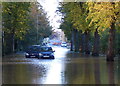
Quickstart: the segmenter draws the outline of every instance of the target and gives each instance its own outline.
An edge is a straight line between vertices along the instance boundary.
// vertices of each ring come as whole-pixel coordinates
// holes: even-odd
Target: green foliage
[[[52,32],[52,28],[49,23],[47,16],[47,15],[42,8],[43,7],[39,4],[41,3],[33,3],[31,4],[32,6],[30,14],[31,18],[30,17],[31,21],[31,22],[30,26],[33,27],[30,29],[34,29],[34,31],[32,30],[34,32],[33,35],[35,32],[36,36],[38,36],[37,39],[37,41],[41,41],[39,40],[42,39],[46,37],[49,37],[50,36]]]
[[[91,20],[89,26],[93,26],[93,24],[96,28],[97,26],[99,31],[103,31],[108,28],[110,28],[111,24],[111,23],[115,23],[119,21],[119,19],[120,13],[119,15],[120,9],[119,11],[120,7],[120,2],[95,2],[97,3],[93,2],[89,2],[87,3],[88,5],[89,13],[87,19],[90,19]]]
[[[65,3],[61,4],[62,9],[61,10],[60,9],[61,13],[65,14],[62,16],[64,16],[64,20],[67,21],[71,22],[73,27],[74,28],[78,30],[82,30],[83,32],[89,29],[88,25],[89,23],[89,21],[86,21],[87,14],[88,12],[87,8],[87,4],[81,2],[79,3],[75,3],[71,2],[69,3]]]
[[[59,7],[59,13],[60,11],[63,15],[63,21],[60,28],[61,29],[63,30],[66,36],[70,41],[71,38],[73,29],[77,29],[79,31],[85,32],[86,31],[90,31],[89,26],[88,28],[89,22],[90,21],[86,21],[86,18],[88,13],[87,4],[81,2],[77,3],[70,2],[66,3],[60,3],[61,7]]]
[[[2,21],[3,19],[3,27],[4,25],[3,31],[5,31],[7,33],[12,33],[14,34],[16,38],[23,39],[23,36],[27,33],[25,32],[29,29],[28,22],[29,22],[28,15],[29,10],[30,6],[30,3],[24,2],[19,2],[21,3],[15,2],[4,2],[2,3],[3,7],[2,19],[3,17]]]
[[[101,49],[103,52],[104,54],[107,50],[107,60],[112,58],[110,58],[110,57],[114,58],[115,54],[115,47],[117,48],[120,46],[114,46],[116,45],[115,42],[116,44],[115,33],[115,29],[120,29],[118,28],[120,20],[119,19],[120,15],[119,11],[120,13],[120,2],[89,2],[87,3],[88,5],[89,13],[87,19],[91,21],[89,25],[90,26],[98,27],[97,28],[99,32],[102,32],[101,37]],[[109,31],[109,37],[108,39],[108,34],[107,34]],[[110,30],[106,32],[106,29]],[[109,49],[106,49],[106,45],[107,47]],[[107,40],[109,41],[106,41]]]
[[[83,32],[88,31],[92,32],[92,34],[94,33],[96,29],[98,29],[101,39],[100,38],[101,43],[100,48],[101,46],[101,52],[102,50],[104,54],[107,50],[108,42],[109,29],[113,29],[112,24],[115,24],[115,28],[117,31],[117,44],[119,44],[119,39],[119,34],[118,34],[120,30],[119,31],[120,27],[120,2],[83,2],[85,3],[81,2],[77,3],[73,2],[67,2],[65,3],[60,3],[61,7],[59,7],[59,12],[61,12],[63,16],[63,18],[62,23],[60,28],[64,31],[67,36],[67,37],[71,36],[71,32],[74,28],[75,29],[79,30]],[[119,49],[119,45],[117,46],[117,50]],[[93,43],[93,40],[92,41]]]
[[[69,40],[71,40],[72,28],[71,30],[72,26],[71,23],[66,21],[65,21],[60,25],[60,29],[62,29],[64,31],[65,35],[68,39]]]
[[[22,49],[23,50],[30,45],[37,44],[39,42],[40,45],[40,41],[41,39],[41,43],[44,37],[48,37],[51,33],[52,31],[52,27],[50,25],[46,14],[42,8],[42,7],[39,3],[29,2],[3,2],[2,5],[3,5],[2,18],[3,22],[4,42],[3,44],[4,48],[4,52],[7,53],[11,53],[11,51],[17,50],[17,51]],[[9,50],[9,51],[6,50],[10,49]],[[10,43],[7,42],[9,41]]]
[[[43,38],[48,37],[50,36],[52,32],[52,28],[49,23],[47,16],[42,7],[40,4],[41,3],[31,3],[30,13],[29,11],[30,18],[29,16],[30,22],[28,24],[30,28],[28,30],[24,38],[25,39],[21,41],[22,45],[22,47],[26,48],[31,45],[37,44],[41,44],[43,39]]]

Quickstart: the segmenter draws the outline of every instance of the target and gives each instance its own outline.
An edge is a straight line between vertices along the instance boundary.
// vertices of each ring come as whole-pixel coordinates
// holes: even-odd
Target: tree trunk
[[[74,29],[74,47],[75,47],[74,51],[77,52],[77,42],[78,38],[77,40],[77,34],[78,34],[76,29]]]
[[[4,47],[4,42],[5,44],[4,39],[4,31],[2,31],[2,56],[6,55],[5,54]]]
[[[80,52],[83,53],[85,52],[85,34],[81,34],[81,38],[80,45]]]
[[[15,43],[14,34],[12,34],[12,53],[16,52],[15,51]]]
[[[116,32],[114,23],[112,23],[109,33],[108,44],[107,58],[106,60],[109,61],[114,61],[115,53],[115,32]]]
[[[74,43],[75,47],[75,52],[79,52],[80,44],[79,46],[80,42],[79,44],[80,39],[80,35],[78,34],[80,34],[78,30],[75,29],[74,32],[74,37],[75,35],[74,41],[75,45]]]
[[[19,51],[21,45],[19,45],[19,41],[20,40],[16,39],[14,41],[14,48],[15,52]]]
[[[73,42],[71,38],[71,40],[70,51],[73,51]]]
[[[92,56],[99,56],[99,45],[100,37],[98,33],[98,32],[97,28],[94,34],[94,42],[93,49]]]
[[[10,54],[11,54],[13,49],[12,44],[12,35],[13,34],[9,33],[4,32],[4,45],[3,43],[4,49],[4,53],[5,55]]]
[[[72,30],[71,41],[71,46],[70,51],[73,51],[74,49],[74,30]]]
[[[90,53],[89,40],[89,35],[90,37],[89,31],[85,31],[85,54],[89,55]]]

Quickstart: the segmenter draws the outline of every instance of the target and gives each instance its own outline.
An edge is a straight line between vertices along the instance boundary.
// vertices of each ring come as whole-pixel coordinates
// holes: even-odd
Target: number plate
[[[42,56],[45,57],[50,57],[48,56]]]
[[[29,56],[32,57],[36,57],[34,56]]]

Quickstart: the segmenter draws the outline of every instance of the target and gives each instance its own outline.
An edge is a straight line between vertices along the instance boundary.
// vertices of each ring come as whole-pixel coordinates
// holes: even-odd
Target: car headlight
[[[54,53],[51,53],[51,55],[54,55]]]
[[[25,55],[29,55],[29,53],[25,53]]]
[[[39,52],[39,56],[42,56],[41,52],[40,54]]]

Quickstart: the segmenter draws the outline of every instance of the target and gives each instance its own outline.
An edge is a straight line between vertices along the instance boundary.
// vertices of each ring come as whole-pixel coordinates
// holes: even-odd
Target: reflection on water
[[[53,63],[49,65],[50,69],[47,71],[47,75],[46,76],[48,77],[45,77],[45,82],[42,83],[44,84],[61,84],[62,82],[61,83],[62,79],[62,75],[61,77],[62,69],[62,64],[56,63],[58,64],[55,63]]]
[[[62,84],[64,80],[63,81],[64,77],[63,79],[64,75],[63,74],[64,68],[64,64],[65,63],[61,62],[62,58],[65,58],[66,54],[68,51],[68,49],[59,47],[54,47],[53,49],[55,50],[55,54],[54,54],[56,59],[52,61],[50,65],[49,66],[49,70],[47,71],[47,75],[46,76],[48,77],[44,77],[45,81],[41,83],[46,84]]]
[[[119,82],[117,81],[118,79],[117,69],[115,65],[117,64],[115,63],[107,63],[103,60],[100,60],[92,58],[90,60],[84,59],[81,60],[83,61],[78,61],[82,59],[76,59],[78,60],[73,63],[66,64],[66,69],[65,76],[67,83],[76,84],[116,84]]]
[[[106,62],[105,58],[101,57],[96,58],[92,57],[83,57],[78,53],[73,53],[69,52],[68,54],[68,49],[64,48],[54,47],[55,52],[56,50],[55,55],[56,59],[52,60],[48,59],[43,59],[29,58],[19,57],[23,61],[20,61],[20,59],[13,59],[13,62],[7,62],[3,63],[3,83],[8,84],[117,84],[118,82],[118,65],[119,65],[117,61],[113,62]]]
[[[118,73],[117,71],[118,77],[118,84],[120,84],[120,62],[118,62],[118,68],[117,66],[118,69]],[[120,60],[120,57],[119,58]]]
[[[32,65],[28,64],[30,65],[22,64],[24,65],[20,64],[16,64],[18,65],[7,65],[3,67],[3,83],[10,84],[32,84],[30,83],[36,84],[37,83],[37,79],[39,79],[39,77],[44,77],[44,76],[46,72],[45,68],[44,67],[44,66],[39,67]]]

